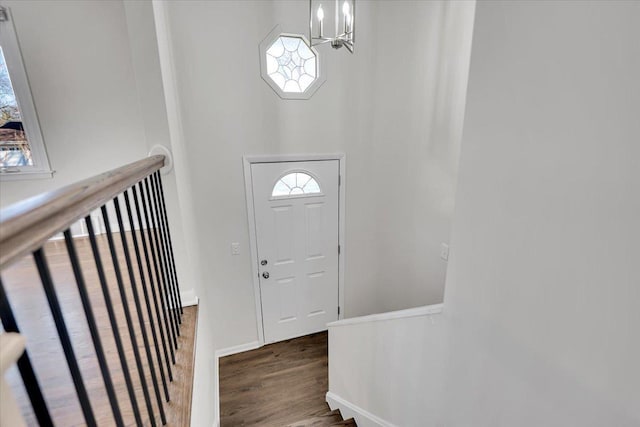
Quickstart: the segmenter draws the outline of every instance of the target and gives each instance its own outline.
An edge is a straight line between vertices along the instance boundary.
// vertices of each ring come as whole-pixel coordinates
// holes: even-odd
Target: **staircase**
[[[22,201],[0,211],[0,324],[9,337],[25,337],[27,345],[11,355],[19,356],[17,368],[2,376],[2,405],[10,387],[25,425],[150,426],[189,426],[190,416],[197,307],[182,307],[160,170],[165,164],[165,156],[152,156],[77,183]],[[19,425],[14,418],[0,425]],[[2,417],[8,414],[3,406]]]
[[[357,426],[353,418],[350,418],[344,421],[339,409],[338,409],[324,413],[325,414],[314,416],[297,422],[289,424],[285,427],[317,427],[340,426]]]
[[[219,357],[220,427],[250,426],[271,427],[290,427],[357,426],[353,419],[345,420],[338,408],[327,404],[326,397],[328,389],[328,335],[326,331],[270,344],[251,350]]]

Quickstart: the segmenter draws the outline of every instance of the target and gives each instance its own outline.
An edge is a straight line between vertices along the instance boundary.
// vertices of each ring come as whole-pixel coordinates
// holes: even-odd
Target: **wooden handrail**
[[[164,155],[155,155],[62,188],[38,195],[12,205],[0,211],[0,271],[21,257],[39,248],[52,236],[67,229],[72,224],[109,201],[125,190],[164,166],[165,160]]]

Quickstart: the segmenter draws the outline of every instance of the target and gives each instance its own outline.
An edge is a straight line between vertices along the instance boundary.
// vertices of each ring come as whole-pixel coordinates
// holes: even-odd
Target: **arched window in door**
[[[318,194],[322,193],[320,187],[317,181],[309,174],[302,172],[293,172],[285,175],[278,180],[274,186],[272,192],[272,197],[292,197],[304,195]]]

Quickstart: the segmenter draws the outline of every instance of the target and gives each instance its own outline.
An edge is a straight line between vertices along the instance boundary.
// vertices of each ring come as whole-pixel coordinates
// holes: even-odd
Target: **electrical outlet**
[[[441,249],[440,256],[443,260],[448,261],[449,255],[449,245],[445,243],[441,243]]]
[[[236,242],[235,242],[231,244],[231,253],[232,255],[236,255],[240,254],[240,244]]]

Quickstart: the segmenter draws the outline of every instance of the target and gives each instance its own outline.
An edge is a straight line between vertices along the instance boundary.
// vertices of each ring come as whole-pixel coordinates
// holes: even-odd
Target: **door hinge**
[[[338,180],[338,185],[341,186],[341,175],[339,175]]]
[[[338,254],[341,254],[341,247],[342,246],[338,245]]]
[[[340,315],[341,310],[339,305],[338,307],[338,315]]]

